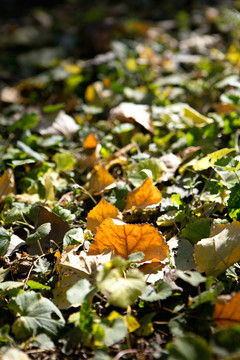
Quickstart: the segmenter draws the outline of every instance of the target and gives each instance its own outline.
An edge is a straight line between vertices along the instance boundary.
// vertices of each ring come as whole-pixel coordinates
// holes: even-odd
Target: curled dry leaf
[[[161,233],[153,226],[149,224],[127,224],[119,220],[109,218],[103,221],[98,228],[95,237],[95,241],[90,245],[89,253],[93,255],[102,253],[105,249],[111,249],[115,255],[119,255],[124,258],[127,259],[130,254],[138,252],[143,252],[145,255],[143,261],[155,259],[162,261],[166,259],[169,249]]]
[[[197,264],[197,271],[204,272],[208,275],[216,276],[223,272],[230,266],[236,262],[240,261],[240,222],[236,221],[226,225],[222,225],[219,227],[214,229],[212,237],[203,239],[193,246],[195,250],[194,254],[194,258]]]
[[[94,168],[89,184],[89,191],[95,195],[101,194],[104,190],[115,182],[115,180],[111,174],[102,166],[100,165],[96,165]]]
[[[237,293],[236,295],[232,297],[230,301],[226,301],[222,296],[219,296],[216,303],[213,316],[213,319],[218,326],[221,327],[227,327],[237,325],[240,321],[240,309],[239,305],[240,299],[240,293]]]
[[[102,264],[111,260],[112,254],[110,251],[104,253],[99,255],[89,255],[84,251],[78,252],[79,245],[74,246],[70,246],[64,249],[60,259],[58,260],[57,269],[59,273],[59,280],[53,290],[53,300],[56,305],[61,309],[65,309],[69,308],[72,304],[67,300],[66,293],[79,279],[86,279],[91,282],[95,281],[96,273],[98,265]],[[76,304],[73,306],[77,306],[80,304]]]
[[[128,193],[125,207],[124,209],[125,211],[134,209],[135,208],[139,208],[143,209],[151,205],[156,204],[160,202],[162,198],[161,194],[157,187],[153,184],[151,178],[147,178],[143,183],[142,185],[132,191]]]
[[[84,142],[84,148],[87,149],[93,149],[97,147],[98,143],[98,138],[96,134],[92,133],[90,134],[86,137],[86,138]]]
[[[118,119],[119,121],[126,122],[135,122],[141,125],[142,126],[147,130],[153,133],[154,129],[152,124],[152,120],[150,116],[149,107],[148,105],[144,105],[125,102],[121,102],[117,107],[115,107],[110,111],[109,116],[109,120]]]
[[[108,218],[117,218],[121,215],[120,214],[119,210],[113,205],[108,202],[107,202],[103,197],[100,202],[88,213],[86,228],[92,231],[92,233],[95,233],[97,228],[101,223],[104,220]]]
[[[0,201],[4,200],[8,195],[15,194],[16,191],[15,186],[15,180],[13,172],[14,171],[10,168],[8,168],[3,174],[0,179]]]

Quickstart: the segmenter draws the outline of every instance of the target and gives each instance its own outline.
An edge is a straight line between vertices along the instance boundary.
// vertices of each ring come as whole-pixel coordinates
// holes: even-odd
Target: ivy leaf
[[[157,285],[156,290],[155,290],[152,285],[148,285],[143,293],[142,292],[141,298],[142,300],[152,302],[160,300],[163,300],[167,298],[171,295],[172,291],[172,290],[171,286],[167,283],[163,281],[162,281]]]
[[[13,300],[10,301],[10,306],[16,314],[17,318],[13,324],[12,329],[13,332],[18,339],[25,339],[31,336],[44,332],[50,336],[56,336],[59,330],[66,323],[60,311],[49,299],[42,297],[39,293],[35,293],[33,290],[29,292],[25,292],[19,295]]]
[[[138,269],[130,269],[127,273],[125,277],[121,268],[120,269],[121,263],[120,261],[120,266],[111,268],[109,271],[109,263],[105,264],[100,270],[97,276],[97,284],[101,292],[106,296],[109,303],[120,307],[125,308],[130,305],[134,304],[138,297],[143,291],[145,287],[145,283],[144,276]]]
[[[41,225],[36,229],[35,233],[32,234],[27,237],[26,242],[30,244],[35,242],[41,239],[49,234],[51,230],[51,223],[46,223]]]
[[[2,256],[7,252],[11,239],[11,237],[10,233],[3,228],[0,228],[0,256]]]

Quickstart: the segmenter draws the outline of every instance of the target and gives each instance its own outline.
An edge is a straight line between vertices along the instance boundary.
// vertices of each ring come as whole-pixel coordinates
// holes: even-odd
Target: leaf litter
[[[188,12],[178,3],[147,6],[142,3],[137,14],[133,4],[110,5],[103,0],[99,11],[90,4],[71,2],[67,0],[61,4],[38,8],[30,4],[24,13],[20,9],[10,14],[7,2],[3,1],[6,21],[0,20],[1,37],[0,74],[1,99],[0,110],[0,209],[1,213],[0,244],[0,354],[2,358],[48,359],[143,359],[210,359],[235,358],[240,352],[239,313],[238,309],[240,268],[239,237],[239,97],[239,4],[231,2],[230,9],[196,3]]]

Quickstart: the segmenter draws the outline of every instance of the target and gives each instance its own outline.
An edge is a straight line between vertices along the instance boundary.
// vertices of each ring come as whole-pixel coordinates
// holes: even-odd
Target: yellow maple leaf
[[[160,202],[162,198],[161,194],[157,187],[153,184],[151,178],[148,177],[146,180],[144,180],[143,184],[132,191],[128,193],[125,207],[124,209],[125,211],[130,210],[134,208],[139,208],[143,209],[150,205],[156,204]]]
[[[104,220],[108,218],[118,218],[120,214],[117,208],[113,205],[108,202],[103,198],[102,198],[100,202],[88,213],[86,228],[92,231],[92,233],[95,233],[97,228],[103,220]]]
[[[127,259],[130,254],[138,252],[143,252],[145,255],[143,261],[155,259],[162,261],[166,259],[169,249],[162,235],[153,225],[147,224],[127,224],[119,220],[109,218],[103,221],[98,228],[94,241],[90,246],[89,253],[92,254],[100,254],[106,249],[111,249],[115,255],[119,255],[124,258]]]

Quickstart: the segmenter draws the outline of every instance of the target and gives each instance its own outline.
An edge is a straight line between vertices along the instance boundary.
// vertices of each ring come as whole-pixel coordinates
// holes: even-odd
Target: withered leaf
[[[35,230],[41,225],[46,223],[50,223],[51,225],[51,230],[49,234],[41,240],[41,246],[44,252],[50,251],[49,250],[52,245],[49,240],[53,240],[56,243],[61,243],[65,234],[70,228],[67,222],[64,220],[59,216],[43,207],[44,206],[39,206],[39,212],[36,225]],[[39,247],[37,243],[34,243],[29,246],[28,252],[33,255],[40,253],[39,252]]]
[[[119,210],[113,205],[108,202],[103,198],[102,198],[100,202],[88,213],[86,228],[92,231],[92,233],[95,233],[97,228],[103,220],[107,219],[108,218],[117,218],[121,215],[120,214]]]
[[[90,254],[99,254],[107,249],[111,249],[115,255],[119,255],[124,258],[127,259],[131,253],[142,252],[145,254],[144,261],[152,260],[153,259],[164,260],[167,256],[169,248],[160,232],[153,226],[149,224],[127,224],[119,220],[109,218],[103,221],[98,228],[94,241],[91,245],[89,251]]]
[[[240,321],[240,309],[239,305],[240,299],[240,293],[237,293],[236,295],[232,297],[230,301],[224,301],[223,297],[219,296],[216,303],[213,316],[213,319],[218,326],[221,327],[227,327],[237,325]]]
[[[111,174],[101,165],[96,165],[94,168],[89,184],[89,191],[95,195],[101,194],[104,190],[115,182],[115,180]]]
[[[84,148],[87,149],[92,149],[97,147],[98,143],[98,138],[96,134],[92,133],[90,134],[86,137],[86,138],[84,142]]]
[[[161,194],[157,187],[153,184],[151,178],[148,177],[142,184],[142,185],[132,191],[128,193],[125,207],[124,209],[125,211],[130,210],[135,208],[139,208],[143,209],[150,205],[156,204],[160,202],[162,198]]]
[[[142,126],[147,130],[153,133],[154,131],[148,105],[136,104],[128,102],[122,102],[116,107],[112,108],[109,114],[109,118],[110,120],[117,119],[120,121],[126,122],[126,121],[140,124]]]
[[[99,255],[88,255],[85,251],[81,251],[78,255],[79,244],[75,246],[70,246],[64,249],[60,259],[58,261],[57,267],[59,274],[59,280],[53,290],[53,300],[56,305],[61,309],[65,309],[69,308],[72,304],[67,300],[66,292],[80,279],[86,279],[90,281],[90,282],[94,282],[98,265],[102,264],[111,260],[112,254],[110,251]],[[79,306],[76,303],[75,306]]]
[[[236,262],[240,261],[240,222],[236,221],[226,225],[221,225],[217,227],[213,230],[213,237],[203,239],[193,246],[195,250],[194,255],[195,260],[197,264],[197,271],[204,272],[208,275],[216,276],[223,272],[230,266]]]
[[[15,180],[13,172],[14,171],[10,168],[8,168],[3,174],[0,179],[0,201],[5,199],[8,195],[15,194],[16,191],[15,186]]]

